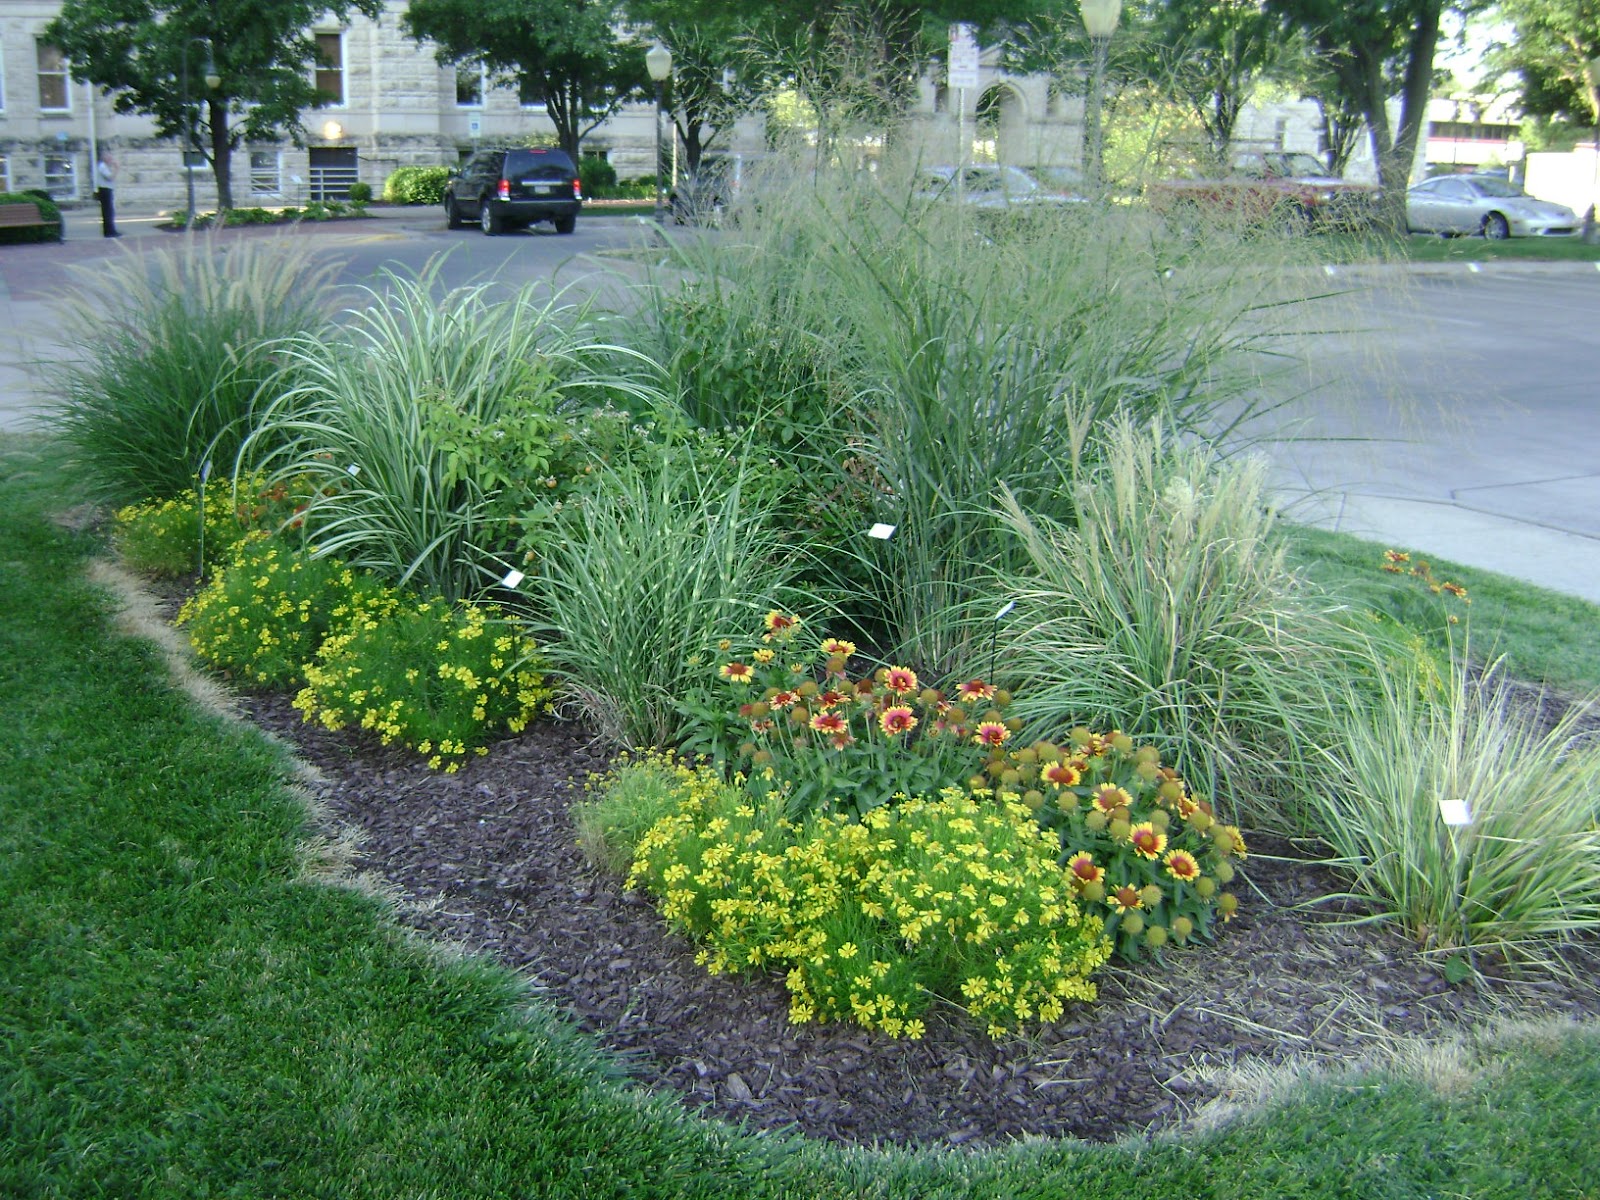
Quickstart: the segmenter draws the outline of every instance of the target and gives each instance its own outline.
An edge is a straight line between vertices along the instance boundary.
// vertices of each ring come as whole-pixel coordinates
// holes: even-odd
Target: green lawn
[[[0,1195],[12,1200],[53,1197],[439,1197],[1019,1197],[1214,1200],[1465,1197],[1569,1200],[1600,1195],[1600,1039],[1592,1028],[1511,1036],[1484,1032],[1445,1085],[1381,1075],[1327,1079],[1215,1133],[1102,1146],[1038,1143],[992,1152],[850,1153],[704,1122],[619,1083],[617,1067],[551,1014],[509,973],[485,961],[448,958],[395,927],[380,900],[313,881],[304,841],[310,831],[283,755],[250,730],[204,713],[173,686],[155,649],[116,632],[112,597],[89,582],[86,569],[100,542],[50,520],[73,501],[69,480],[45,443],[0,440]]]
[[[1514,238],[1493,242],[1480,236],[1446,238],[1427,234],[1411,234],[1399,239],[1372,235],[1330,234],[1319,241],[1332,261],[1354,263],[1362,262],[1465,263],[1469,262],[1526,261],[1600,263],[1600,243],[1584,243],[1580,238]]]

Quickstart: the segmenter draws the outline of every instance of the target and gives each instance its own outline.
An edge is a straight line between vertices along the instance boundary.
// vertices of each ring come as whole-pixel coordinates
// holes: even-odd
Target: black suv
[[[448,226],[455,230],[475,220],[488,236],[548,219],[558,234],[572,234],[583,198],[578,173],[570,157],[563,150],[546,148],[480,150],[468,159],[458,174],[447,181],[443,200]]]

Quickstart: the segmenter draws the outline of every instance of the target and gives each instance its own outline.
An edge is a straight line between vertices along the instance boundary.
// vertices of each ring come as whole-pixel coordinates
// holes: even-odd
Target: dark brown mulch
[[[692,946],[666,929],[651,903],[591,868],[579,852],[568,809],[587,773],[608,761],[579,724],[539,724],[450,776],[430,771],[411,753],[303,724],[284,698],[254,696],[242,700],[254,721],[292,743],[321,774],[314,790],[332,823],[360,831],[358,870],[376,872],[402,892],[401,919],[423,931],[490,954],[534,979],[546,999],[623,1059],[639,1084],[680,1095],[684,1105],[760,1129],[792,1128],[822,1139],[855,1144],[985,1144],[1036,1134],[1101,1140],[1171,1125],[1229,1090],[1227,1067],[1364,1059],[1399,1039],[1446,1037],[1508,1004],[1525,1013],[1592,1015],[1600,1006],[1592,984],[1492,977],[1480,988],[1448,983],[1434,962],[1381,926],[1340,923],[1340,909],[1299,907],[1339,890],[1339,881],[1292,845],[1256,839],[1241,893],[1242,909],[1215,945],[1171,953],[1164,964],[1104,972],[1100,998],[1026,1040],[992,1041],[957,1012],[935,1013],[921,1042],[897,1041],[850,1026],[792,1026],[781,977],[712,978],[692,962]]]

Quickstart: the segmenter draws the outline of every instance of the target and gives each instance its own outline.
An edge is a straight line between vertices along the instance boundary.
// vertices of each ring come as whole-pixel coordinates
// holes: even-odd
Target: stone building
[[[322,196],[341,197],[357,179],[379,192],[387,176],[400,165],[456,165],[474,146],[555,133],[542,105],[527,104],[514,88],[491,86],[481,70],[440,67],[429,46],[419,46],[400,30],[404,2],[389,3],[379,18],[314,27],[325,64],[314,72],[318,85],[338,98],[329,106],[304,114],[304,146],[287,141],[241,147],[233,160],[234,202],[239,205],[299,204]],[[111,146],[119,160],[118,202],[133,209],[181,209],[190,182],[201,211],[216,206],[212,173],[198,153],[184,154],[173,139],[158,139],[147,116],[114,113],[110,97],[91,85],[71,79],[69,64],[38,36],[59,8],[59,0],[0,0],[0,189],[43,188],[67,204],[91,200],[93,158],[99,145]],[[1083,102],[1060,92],[1043,76],[1014,77],[997,68],[993,52],[983,55],[977,87],[953,92],[931,79],[924,81],[908,133],[926,163],[953,161],[966,137],[973,157],[1027,165],[1078,165],[1083,155]],[[585,138],[584,152],[606,156],[623,178],[651,173],[654,142],[653,107],[644,103],[630,105]],[[1316,152],[1315,106],[1303,103],[1249,110],[1240,124],[1241,142]],[[720,152],[758,156],[765,142],[762,123],[752,117],[718,142]],[[205,87],[198,47],[187,84],[197,98]],[[1352,175],[1370,174],[1370,164],[1357,160]]]

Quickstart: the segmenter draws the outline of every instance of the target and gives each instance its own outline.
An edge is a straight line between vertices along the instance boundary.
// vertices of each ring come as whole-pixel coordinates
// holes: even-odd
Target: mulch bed
[[[1214,945],[1168,952],[1165,962],[1103,971],[1100,998],[1028,1038],[995,1042],[955,1010],[933,1012],[922,1041],[898,1041],[851,1026],[791,1026],[780,976],[711,977],[692,962],[693,946],[666,928],[651,902],[591,867],[579,852],[568,808],[589,772],[605,768],[608,755],[579,723],[540,723],[450,775],[430,771],[411,753],[305,724],[282,696],[244,696],[240,702],[254,722],[291,743],[317,771],[312,790],[333,830],[358,830],[356,869],[381,875],[403,897],[397,915],[417,930],[492,956],[532,978],[540,996],[617,1055],[638,1084],[676,1095],[691,1109],[763,1130],[789,1129],[848,1145],[996,1144],[1032,1135],[1105,1140],[1172,1126],[1235,1088],[1234,1068],[1370,1060],[1400,1039],[1449,1037],[1509,1008],[1523,1015],[1590,1016],[1600,1011],[1592,948],[1577,947],[1580,970],[1563,979],[1499,977],[1490,963],[1482,985],[1447,983],[1441,965],[1383,926],[1350,924],[1356,909],[1307,904],[1340,891],[1339,878],[1307,861],[1313,848],[1255,837],[1239,891],[1242,908]]]

